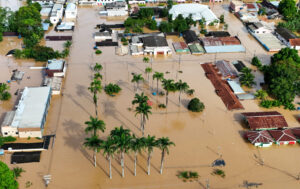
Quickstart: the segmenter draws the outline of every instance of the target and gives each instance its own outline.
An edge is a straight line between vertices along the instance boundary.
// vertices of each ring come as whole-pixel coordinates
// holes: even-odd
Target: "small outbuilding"
[[[270,134],[265,130],[261,130],[263,131],[247,131],[245,134],[245,136],[254,146],[259,147],[270,147],[273,143],[274,141]]]
[[[291,130],[289,129],[285,129],[287,130],[271,130],[269,131],[270,135],[274,138],[275,142],[277,145],[290,144],[296,144],[297,139],[296,138],[293,134]]]
[[[65,61],[66,60],[62,60],[52,59],[53,60],[48,60],[46,68],[46,74],[50,77],[64,77],[66,72],[66,66],[67,68]]]
[[[175,50],[175,52],[180,53],[190,52],[189,51],[189,49],[186,43],[184,42],[175,42],[174,44],[173,42],[173,46]]]
[[[227,80],[228,83],[230,87],[234,93],[236,95],[241,94],[245,94],[245,92],[241,87],[239,83],[233,80]]]
[[[199,43],[199,40],[195,32],[196,31],[189,30],[185,30],[187,31],[182,32],[182,35],[184,39],[187,44]]]
[[[192,44],[188,46],[191,52],[191,54],[197,55],[198,54],[204,54],[205,52],[204,48],[198,43],[193,43],[195,44]]]

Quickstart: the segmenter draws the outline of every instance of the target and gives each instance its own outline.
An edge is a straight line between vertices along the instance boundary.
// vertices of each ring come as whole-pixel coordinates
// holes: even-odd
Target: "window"
[[[19,132],[16,132],[16,134],[19,134]]]
[[[8,135],[8,133],[6,132],[4,132],[4,135]]]

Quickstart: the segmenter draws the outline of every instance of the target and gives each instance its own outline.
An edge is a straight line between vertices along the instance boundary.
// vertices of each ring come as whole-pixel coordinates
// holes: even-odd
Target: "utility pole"
[[[209,189],[210,188],[209,179],[206,179],[206,189]]]

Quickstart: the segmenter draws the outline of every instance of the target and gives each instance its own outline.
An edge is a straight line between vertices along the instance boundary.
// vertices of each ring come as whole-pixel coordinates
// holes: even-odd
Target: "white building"
[[[65,77],[67,66],[65,60],[61,60],[53,59],[52,60],[48,60],[47,65],[45,70],[46,74],[50,77]]]
[[[65,16],[68,20],[69,17],[71,19],[76,18],[77,14],[77,6],[73,3],[69,3],[66,8],[65,11]]]
[[[78,3],[80,5],[98,5],[100,6],[115,2],[125,2],[125,0],[79,0]]]
[[[260,22],[254,22],[256,23],[252,23],[248,25],[248,29],[250,33],[251,32],[257,34],[272,33],[273,30],[272,29],[265,26]]]
[[[1,127],[1,132],[3,136],[11,136],[23,138],[32,137],[42,137],[45,121],[46,123],[46,117],[48,112],[48,108],[50,104],[51,94],[51,87],[25,87],[16,109],[15,111],[7,112]]]
[[[54,6],[53,6],[50,18],[50,22],[53,24],[55,24],[59,22],[59,20],[61,20],[63,16],[63,4],[54,4]]]
[[[297,37],[294,33],[289,30],[285,28],[278,28],[275,30],[275,34],[280,41],[287,46],[291,48],[293,48],[297,50],[300,50],[300,38]]]
[[[168,45],[166,38],[161,36],[147,36],[149,37],[144,37],[142,38],[144,50],[144,54],[147,55],[147,54],[154,55],[160,54],[163,55],[168,55],[172,54],[172,51]]]
[[[128,14],[128,6],[126,2],[113,2],[115,3],[106,4],[105,7],[107,14],[107,16],[127,16]]]
[[[129,4],[146,4],[146,1],[144,0],[129,0],[128,3]]]
[[[186,4],[181,4],[175,5],[169,10],[169,14],[172,14],[172,18],[174,21],[179,14],[180,14],[185,18],[189,16],[190,15],[192,15],[192,19],[195,21],[205,18],[206,22],[207,25],[215,21],[219,21],[219,20],[215,14],[210,10],[209,6],[200,4],[192,3],[188,3]]]

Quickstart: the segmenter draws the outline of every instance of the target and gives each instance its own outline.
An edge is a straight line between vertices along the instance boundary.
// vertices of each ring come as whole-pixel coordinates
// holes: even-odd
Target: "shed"
[[[173,43],[173,46],[176,52],[189,52],[189,49],[186,43],[184,42],[177,42]]]
[[[46,72],[49,77],[64,77],[66,72],[66,65],[64,60],[60,60],[52,59],[53,60],[48,60],[46,68]]]
[[[233,90],[234,94],[237,94],[235,95],[240,94],[245,94],[245,91],[241,88],[240,84],[233,80],[227,80],[228,83],[232,90]]]
[[[205,52],[204,48],[198,43],[194,43],[194,44],[189,45],[189,48],[192,54],[204,54]]]
[[[273,140],[271,136],[266,130],[261,130],[263,131],[247,131],[245,134],[246,138],[255,146],[260,147],[268,147],[272,145],[274,141]]]
[[[269,130],[282,128],[286,128],[289,126],[288,125],[285,119],[279,112],[275,111],[270,111],[272,112],[248,112],[242,113],[251,130]]]
[[[290,144],[295,144],[297,140],[296,137],[295,137],[290,129],[285,129],[287,130],[271,130],[269,131],[270,135],[274,138],[275,142],[277,145]]]
[[[222,76],[226,78],[231,77],[229,78],[234,78],[238,76],[237,72],[233,69],[229,62],[224,60],[218,60],[220,61],[216,61],[215,64],[220,72],[221,72]]]
[[[187,31],[182,32],[183,37],[186,43],[188,44],[195,43],[199,42],[198,38],[195,32],[196,31],[189,30],[185,30]]]

